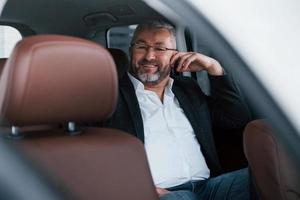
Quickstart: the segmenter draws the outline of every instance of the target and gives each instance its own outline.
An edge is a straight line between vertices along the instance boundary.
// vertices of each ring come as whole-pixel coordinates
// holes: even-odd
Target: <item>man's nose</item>
[[[147,60],[151,60],[155,58],[155,53],[153,49],[154,48],[149,47],[146,51],[145,58]]]

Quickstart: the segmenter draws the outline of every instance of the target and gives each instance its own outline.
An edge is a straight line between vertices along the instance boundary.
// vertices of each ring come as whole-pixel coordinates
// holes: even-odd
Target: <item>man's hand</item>
[[[224,73],[223,69],[217,60],[199,53],[193,52],[179,52],[175,54],[174,54],[170,62],[172,67],[174,67],[174,65],[177,61],[176,71],[181,72],[189,72],[187,71],[194,72],[204,70],[205,70],[211,75],[217,76],[219,75],[223,75]]]
[[[171,192],[163,188],[156,188],[156,190],[159,196],[160,197],[168,193],[169,193]]]

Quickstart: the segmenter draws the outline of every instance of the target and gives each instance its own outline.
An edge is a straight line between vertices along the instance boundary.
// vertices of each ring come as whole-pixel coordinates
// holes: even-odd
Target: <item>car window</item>
[[[203,42],[203,38],[199,37],[191,31],[188,29],[186,29],[185,32],[186,42],[187,40],[187,45],[189,49],[189,51],[192,51],[200,53],[210,57],[214,58],[214,56],[211,50],[207,44],[206,45],[204,40]],[[204,93],[208,95],[210,94],[210,84],[208,79],[208,75],[206,71],[200,71],[195,73],[195,78],[196,78],[199,85]]]
[[[210,94],[210,84],[208,79],[208,75],[206,71],[199,71],[201,72],[196,72],[197,81],[199,85],[205,94]],[[195,52],[198,52],[207,56],[213,57],[213,56],[209,48],[203,44],[202,44],[200,39],[196,39],[194,49]]]
[[[108,30],[107,39],[107,46],[110,48],[117,48],[122,50],[128,54],[126,55],[128,55],[130,43],[135,29],[137,25],[130,25],[128,26],[114,27]]]
[[[22,37],[19,31],[13,27],[0,25],[0,58],[5,58],[9,57],[15,45],[18,41],[22,39]]]

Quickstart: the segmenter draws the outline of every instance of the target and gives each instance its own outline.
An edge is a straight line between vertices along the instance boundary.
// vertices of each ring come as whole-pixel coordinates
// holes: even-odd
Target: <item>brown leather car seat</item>
[[[117,75],[111,55],[103,48],[95,43],[74,37],[50,35],[34,36],[26,38],[17,44],[11,56],[8,60],[0,80],[0,114],[13,125],[12,132],[5,136],[6,141],[24,153],[35,165],[40,166],[45,176],[49,177],[54,184],[70,192],[70,196],[80,199],[127,200],[151,200],[158,199],[148,165],[143,145],[139,140],[121,131],[104,128],[83,128],[79,130],[73,127],[76,123],[97,121],[105,119],[110,116],[114,109],[117,98]],[[36,131],[25,131],[24,127],[36,125],[60,124],[65,122],[70,125],[68,131],[64,128],[58,128]]]
[[[0,58],[0,77],[1,75],[1,74],[4,68],[5,64],[7,60],[7,58]],[[4,119],[0,117],[0,126],[4,127],[8,126],[8,124]]]
[[[8,58],[0,58],[0,75],[4,67],[5,63],[7,59]]]
[[[244,132],[244,149],[253,176],[254,182],[260,198],[264,200],[293,200],[300,199],[300,171],[292,162],[292,158],[286,151],[276,138],[272,129],[265,120],[255,120],[247,125]]]
[[[4,66],[6,62],[7,58],[0,58],[0,75],[2,73]]]
[[[108,48],[108,50],[111,54],[115,62],[117,69],[119,79],[120,78],[122,78],[127,71],[129,67],[129,60],[127,55],[123,50],[115,48]]]

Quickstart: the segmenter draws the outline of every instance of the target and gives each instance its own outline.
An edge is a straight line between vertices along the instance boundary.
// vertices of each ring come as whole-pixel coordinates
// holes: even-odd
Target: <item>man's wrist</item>
[[[207,69],[208,74],[212,76],[220,76],[224,75],[224,71],[222,67],[218,61],[214,60],[212,64]]]

